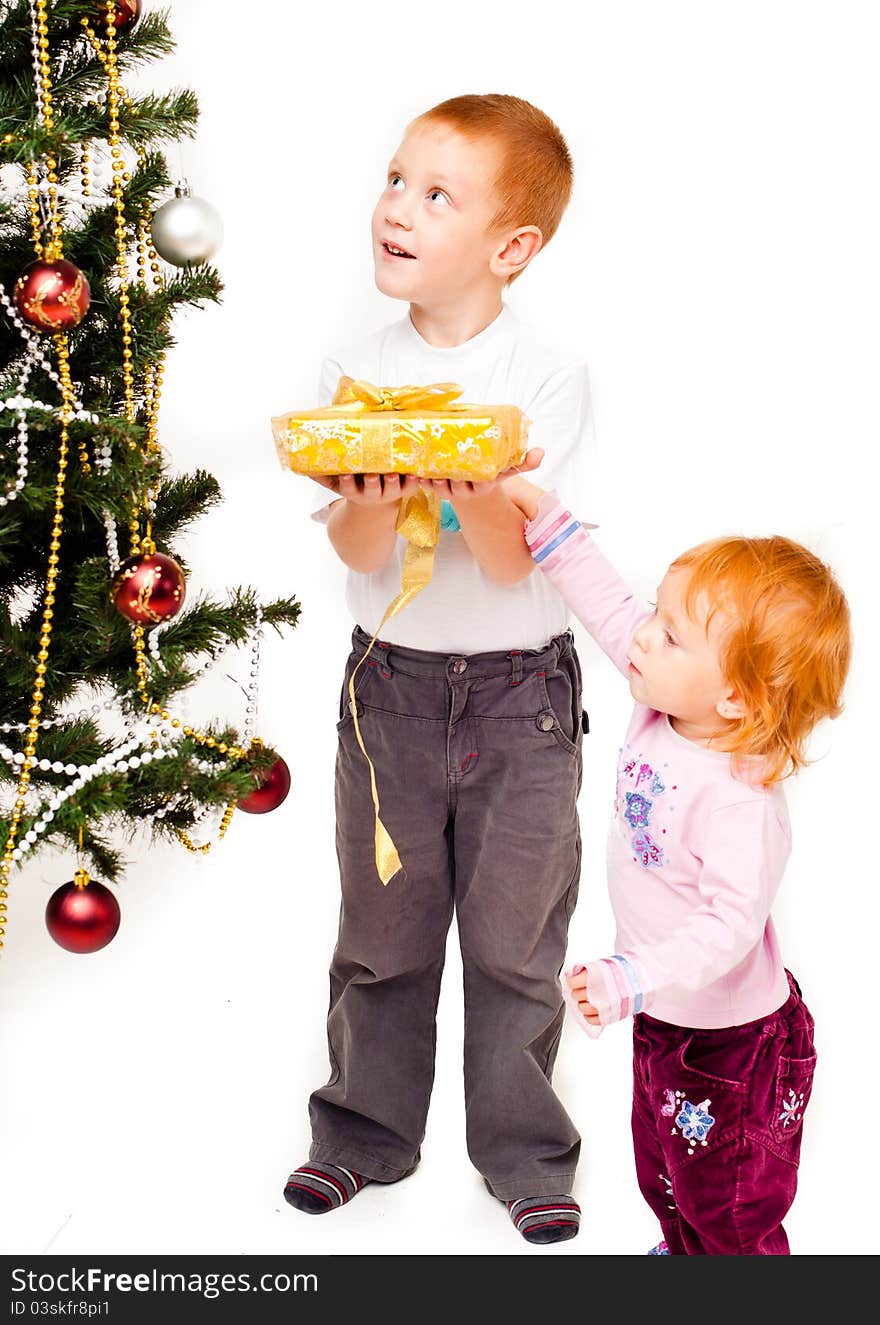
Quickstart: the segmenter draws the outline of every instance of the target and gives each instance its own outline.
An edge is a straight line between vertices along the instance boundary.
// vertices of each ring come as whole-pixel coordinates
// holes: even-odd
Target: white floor
[[[568,1026],[558,1061],[555,1082],[585,1138],[576,1192],[584,1210],[579,1238],[549,1250],[527,1246],[512,1229],[503,1207],[488,1195],[465,1155],[461,1081],[460,966],[452,939],[441,1001],[437,1077],[421,1167],[411,1178],[393,1187],[370,1187],[347,1208],[319,1218],[290,1210],[280,1195],[288,1171],[307,1155],[307,1090],[325,1078],[323,1022],[327,943],[296,929],[297,900],[304,889],[324,889],[326,929],[332,930],[335,901],[327,879],[256,877],[249,864],[248,830],[285,836],[268,818],[243,824],[214,866],[159,847],[132,871],[124,888],[124,928],[109,949],[90,958],[69,956],[43,936],[41,913],[19,893],[14,938],[4,957],[4,1012],[0,1051],[4,1079],[0,1208],[3,1252],[20,1255],[117,1253],[551,1255],[641,1255],[655,1239],[655,1225],[635,1186],[628,1131],[629,1047],[625,1028],[593,1044]],[[854,1173],[852,1148],[834,1144],[840,1118],[829,1109],[832,1072],[819,1083],[810,1145],[806,1145],[800,1194],[787,1224],[795,1253],[876,1251]],[[265,924],[270,905],[278,923]]]

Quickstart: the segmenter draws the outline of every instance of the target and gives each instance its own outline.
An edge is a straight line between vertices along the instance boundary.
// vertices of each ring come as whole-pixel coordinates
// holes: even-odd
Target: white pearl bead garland
[[[31,25],[31,48],[34,77],[35,94],[38,124],[42,127],[44,123],[44,95],[39,48],[38,19],[34,0],[29,0],[29,6]]]
[[[44,350],[43,344],[35,333],[24,324],[8,295],[2,282],[0,282],[0,300],[7,314],[21,335],[31,348],[35,359],[51,379],[61,388],[61,380]],[[74,393],[71,399],[71,407],[75,413],[75,417],[90,419],[97,422],[97,416],[90,416],[84,413],[82,403]]]
[[[142,765],[177,754],[173,746],[150,746],[139,754],[135,753],[140,747],[151,740],[151,734],[139,734],[132,737],[108,755],[102,756],[91,766],[81,766],[67,787],[54,792],[45,805],[39,817],[12,853],[13,860],[18,860],[31,849],[38,839],[47,829],[58,811],[66,801],[77,794],[90,781],[97,777],[125,773]],[[54,771],[65,771],[65,766],[57,763],[51,766]],[[180,735],[174,732],[173,737],[175,741],[180,740]],[[0,754],[6,755],[6,750],[2,747]]]
[[[11,854],[14,861],[27,854],[46,830],[63,804],[96,777],[127,773],[155,760],[179,754],[175,746],[183,737],[182,731],[159,726],[159,720],[126,716],[127,739],[108,755],[101,756],[91,766],[36,759],[35,768],[71,778],[67,787],[54,792]],[[60,388],[62,382],[44,352],[43,343],[25,326],[0,282],[0,302],[27,344],[27,352],[14,395],[0,401],[0,408],[17,412],[17,479],[0,498],[0,507],[15,499],[24,488],[28,470],[28,410],[61,414],[61,408],[29,398],[24,392],[36,362]],[[252,741],[256,723],[262,616],[259,609],[251,641],[251,669],[246,691],[245,747]],[[40,211],[46,223],[50,193],[69,198],[86,207],[103,202],[59,183],[50,186],[44,163],[37,183]],[[44,124],[46,104],[42,80],[37,13],[34,0],[29,0],[37,121]],[[113,699],[86,709],[39,722],[41,728],[61,727],[72,720],[98,716],[101,711],[117,707]],[[113,575],[120,565],[116,524],[110,512],[103,512],[109,561]],[[107,471],[112,465],[112,448],[106,439],[94,439],[94,468]],[[189,757],[187,767],[212,775],[231,766],[232,760],[215,761]],[[148,633],[147,642],[153,664],[165,671],[159,647],[160,634],[168,622]],[[73,393],[67,414],[80,422],[100,423],[99,415],[86,411]],[[0,756],[16,768],[25,762],[25,754],[0,743]],[[150,817],[161,820],[185,798],[178,793]],[[192,670],[193,679],[207,672],[225,653],[225,649]],[[2,723],[0,731],[26,733],[27,724]],[[192,826],[195,830],[217,811],[209,805]],[[38,789],[30,787],[26,793],[26,804],[34,799]],[[155,500],[144,503],[149,514],[155,510]]]
[[[16,481],[0,497],[0,509],[17,498],[24,486],[28,470],[28,427],[27,410],[39,410],[62,417],[62,407],[31,398],[24,393],[33,369],[38,363],[60,388],[60,379],[43,350],[42,342],[26,328],[0,282],[0,301],[26,342],[27,350],[18,380],[16,394],[0,400],[0,411],[5,409],[17,413],[18,456]],[[112,449],[106,437],[95,442],[94,463],[96,468],[106,472],[112,465]],[[77,421],[96,424],[100,422],[100,416],[84,408],[74,393],[71,418]]]
[[[174,745],[184,738],[182,731],[159,726],[160,721],[154,716],[146,720],[132,719],[128,739],[109,755],[102,756],[92,765],[65,764],[43,758],[35,762],[39,771],[67,775],[72,779],[67,787],[54,792],[29,831],[25,834],[13,853],[13,860],[18,860],[32,848],[51,823],[59,808],[95,777],[134,770],[157,759],[177,755]],[[261,643],[263,623],[262,610],[258,607],[250,644],[250,673],[246,690],[246,712],[243,743],[246,749],[253,739],[256,722]],[[114,699],[53,719],[41,720],[41,728],[61,726],[72,720],[98,716],[103,709],[109,710],[115,707]],[[230,767],[230,759],[219,761],[189,757],[185,766],[197,772],[215,774]],[[163,819],[185,799],[177,795],[151,815],[145,817],[144,823]],[[20,766],[26,757],[0,742],[0,756],[14,767]],[[148,634],[151,657],[161,666],[158,643],[161,626]],[[208,819],[217,813],[216,807],[208,806],[191,827],[191,833],[200,831]],[[22,733],[27,732],[27,724],[0,723],[0,731]],[[194,677],[205,672],[219,660],[221,653],[194,670]],[[115,524],[108,514],[108,531],[112,527],[115,542]],[[159,739],[170,741],[171,745],[163,746],[156,743]]]

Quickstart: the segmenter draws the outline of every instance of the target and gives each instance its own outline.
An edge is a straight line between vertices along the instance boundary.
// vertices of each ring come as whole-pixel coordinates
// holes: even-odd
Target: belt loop
[[[513,650],[508,654],[511,661],[511,678],[509,684],[512,686],[518,686],[522,680],[522,652],[519,650]]]
[[[392,673],[390,654],[390,643],[377,640],[374,647],[377,651],[377,659],[381,675],[386,679],[391,679]]]

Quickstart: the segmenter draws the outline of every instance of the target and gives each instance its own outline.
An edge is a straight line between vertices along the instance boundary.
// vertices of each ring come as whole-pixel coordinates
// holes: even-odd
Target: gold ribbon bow
[[[334,407],[347,405],[351,407],[351,412],[424,409],[447,409],[462,393],[462,388],[456,383],[445,382],[418,386],[408,385],[394,388],[376,386],[367,380],[341,376],[333,401]],[[463,408],[460,403],[452,408]]]
[[[462,394],[462,388],[456,383],[435,383],[424,386],[378,387],[368,381],[342,376],[331,406],[337,414],[343,411],[351,415],[400,414],[413,411],[464,410],[467,406],[452,403]],[[383,474],[396,471],[399,463],[394,460],[394,434],[418,441],[421,422],[417,415],[416,420],[386,417],[364,418],[360,425],[361,458],[363,472]]]

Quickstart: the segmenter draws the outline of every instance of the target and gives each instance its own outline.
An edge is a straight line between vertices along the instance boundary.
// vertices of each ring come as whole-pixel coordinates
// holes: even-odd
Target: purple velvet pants
[[[813,1040],[813,1020],[790,973],[790,997],[774,1014],[740,1026],[707,1030],[678,1027],[639,1013],[634,1019],[634,1086],[632,1124],[637,1175],[641,1192],[659,1219],[671,1255],[787,1255],[790,1247],[781,1222],[792,1204],[796,1189],[803,1116],[809,1101],[816,1059]]]

